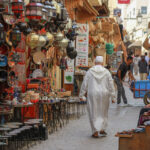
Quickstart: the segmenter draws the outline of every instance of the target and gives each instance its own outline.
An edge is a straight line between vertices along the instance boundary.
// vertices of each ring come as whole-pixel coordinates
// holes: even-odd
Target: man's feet
[[[99,136],[98,132],[96,132],[91,136],[94,138],[99,138]]]
[[[107,136],[107,133],[103,130],[102,130],[99,132],[101,136]]]

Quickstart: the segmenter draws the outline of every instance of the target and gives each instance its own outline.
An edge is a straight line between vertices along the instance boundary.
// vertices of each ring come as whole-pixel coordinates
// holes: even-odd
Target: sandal
[[[91,136],[94,138],[99,138],[98,132],[96,132]]]

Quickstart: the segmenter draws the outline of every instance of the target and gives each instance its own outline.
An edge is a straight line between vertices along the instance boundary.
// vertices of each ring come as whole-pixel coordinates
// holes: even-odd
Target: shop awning
[[[90,21],[94,19],[96,19],[97,15],[99,14],[98,12],[92,5],[89,1],[89,0],[76,0],[74,1],[72,0],[72,2],[68,0],[67,0],[65,4],[66,4],[66,7],[69,13],[71,18],[74,19],[76,18],[76,21],[81,23],[85,22],[83,23]],[[76,15],[74,9],[74,7],[76,10]],[[76,2],[78,1],[78,3]]]
[[[137,47],[141,47],[142,45],[142,41],[136,41],[134,42],[128,46],[128,48]]]

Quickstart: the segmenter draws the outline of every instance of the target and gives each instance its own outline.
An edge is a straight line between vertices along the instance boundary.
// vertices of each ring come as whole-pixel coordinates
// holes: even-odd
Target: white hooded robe
[[[82,98],[87,92],[87,107],[89,115],[90,122],[93,134],[98,131],[105,130],[107,126],[108,114],[109,103],[110,97],[113,98],[115,98],[115,90],[113,80],[111,75],[109,71],[102,66],[101,65],[97,65],[88,70],[84,78],[84,80],[82,84],[79,97]]]

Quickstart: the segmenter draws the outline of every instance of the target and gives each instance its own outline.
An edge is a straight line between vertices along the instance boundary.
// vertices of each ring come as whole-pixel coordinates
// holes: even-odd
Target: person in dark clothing
[[[145,120],[146,121],[148,121],[150,120],[144,117],[143,119],[144,112],[145,113],[150,111],[150,104],[147,105],[143,108],[140,110],[140,112],[137,126],[144,125]]]
[[[133,63],[133,57],[129,56],[128,56],[126,61],[121,64],[117,72],[117,74],[114,78],[114,80],[117,85],[118,93],[117,100],[117,104],[120,104],[121,102],[121,95],[123,99],[123,101],[126,105],[127,103],[127,99],[125,93],[125,91],[123,85],[123,81],[125,77],[127,72],[129,72],[129,76],[132,80],[136,80],[135,79],[132,74],[130,68],[130,64]]]
[[[139,68],[140,76],[140,80],[146,80],[147,78],[147,67],[148,65],[145,59],[145,56],[141,56],[141,59],[138,64]]]

